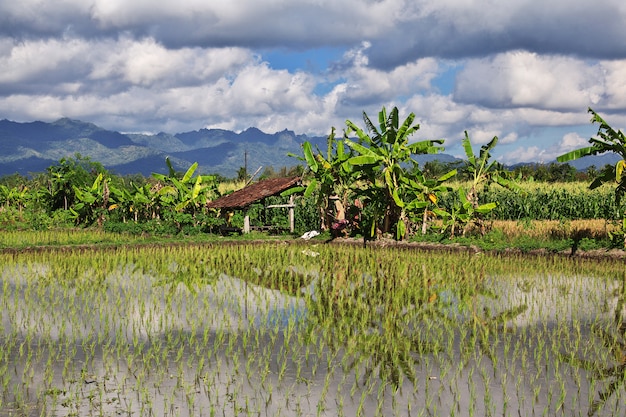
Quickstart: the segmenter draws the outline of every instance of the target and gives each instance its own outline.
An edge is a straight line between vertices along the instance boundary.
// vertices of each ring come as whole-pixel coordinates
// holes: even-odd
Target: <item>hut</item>
[[[207,203],[208,208],[231,210],[246,210],[252,203],[262,202],[266,208],[289,208],[289,214],[290,232],[293,233],[294,229],[295,220],[293,195],[291,196],[288,204],[269,205],[265,206],[264,202],[266,198],[275,196],[291,188],[301,185],[301,177],[288,177],[286,178],[275,178],[263,180],[246,186],[246,187]],[[251,228],[249,216],[246,214],[244,218],[244,225],[243,232],[248,233],[251,229],[264,230],[269,230],[270,226],[264,225]]]

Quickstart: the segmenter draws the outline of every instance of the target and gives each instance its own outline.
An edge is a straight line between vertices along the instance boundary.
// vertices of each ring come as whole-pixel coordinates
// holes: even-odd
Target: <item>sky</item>
[[[327,136],[333,126],[341,133],[348,119],[363,127],[363,111],[376,123],[380,109],[398,107],[402,121],[413,112],[420,127],[411,140],[445,139],[446,154],[464,156],[460,143],[466,130],[476,150],[495,136],[500,138],[493,155],[501,163],[548,162],[563,153],[586,145],[599,126],[590,124],[589,106],[615,128],[626,127],[626,8],[624,0],[271,0],[0,0],[0,118],[21,122],[40,120],[49,122],[64,117],[95,123],[103,128],[125,132],[175,133],[215,127],[239,132],[253,126],[271,134],[286,129],[311,136]]]

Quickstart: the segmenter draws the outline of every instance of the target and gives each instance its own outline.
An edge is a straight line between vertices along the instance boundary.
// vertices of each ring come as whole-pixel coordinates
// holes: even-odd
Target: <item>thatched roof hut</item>
[[[206,207],[210,208],[242,209],[252,204],[265,198],[277,195],[288,189],[300,184],[300,177],[290,177],[286,178],[275,178],[263,180],[245,187],[230,194],[226,195],[208,203]]]
[[[301,185],[301,177],[290,177],[286,178],[275,178],[263,180],[245,187],[230,194],[221,197],[206,204],[208,208],[232,210],[239,210],[244,209],[254,203],[265,200],[265,198],[275,196],[293,187]],[[289,208],[290,231],[294,232],[294,208],[293,199],[291,199],[289,204],[269,206],[267,207],[284,207]],[[250,221],[247,215],[244,220],[244,232],[250,232]]]

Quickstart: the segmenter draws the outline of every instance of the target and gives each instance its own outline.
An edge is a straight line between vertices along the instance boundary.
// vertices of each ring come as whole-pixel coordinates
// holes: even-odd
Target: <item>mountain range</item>
[[[301,146],[306,140],[325,152],[328,138],[299,135],[290,130],[269,134],[253,127],[239,133],[220,129],[205,129],[173,134],[161,132],[156,134],[123,133],[104,129],[92,123],[63,118],[51,123],[38,121],[23,123],[0,119],[0,176],[15,174],[27,175],[43,171],[63,158],[71,157],[78,153],[102,164],[110,171],[120,175],[133,174],[149,175],[154,172],[166,173],[168,169],[164,159],[168,156],[176,170],[184,171],[196,161],[199,165],[198,172],[205,174],[216,173],[229,178],[235,177],[239,169],[246,165],[250,174],[260,167],[282,168],[294,166],[302,162],[288,153],[301,155]],[[614,164],[618,159],[615,154],[583,158],[570,163],[578,169],[584,169],[591,165],[601,167],[608,163]],[[446,154],[417,156],[420,163],[435,159],[441,162],[454,162],[457,158]]]
[[[166,173],[168,169],[165,160],[168,156],[176,169],[184,171],[196,161],[199,165],[198,172],[205,174],[218,173],[227,177],[236,177],[237,170],[247,162],[248,171],[253,171],[260,167],[277,167],[298,165],[298,158],[289,157],[287,153],[301,154],[301,144],[307,140],[319,146],[326,143],[326,138],[299,135],[287,130],[273,134],[267,134],[255,128],[250,128],[240,133],[218,129],[202,129],[195,131],[173,134],[164,133],[150,134],[122,133],[101,128],[91,123],[64,118],[51,123],[37,121],[24,123],[0,119],[0,176],[18,173],[24,175],[43,171],[63,158],[79,154],[101,163],[110,171],[122,175],[139,173],[147,176],[154,172]]]

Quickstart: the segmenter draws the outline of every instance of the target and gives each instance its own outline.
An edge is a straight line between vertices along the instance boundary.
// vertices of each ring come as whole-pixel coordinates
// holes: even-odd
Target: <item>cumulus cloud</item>
[[[550,54],[571,54],[601,58],[626,58],[626,29],[623,24],[626,19],[626,8],[621,0],[600,0],[593,2],[514,0],[504,2],[492,0],[461,1],[457,0],[348,0],[339,2],[330,0],[306,0],[297,2],[282,0],[245,0],[234,2],[209,2],[198,0],[127,1],[113,0],[66,0],[43,3],[37,0],[23,0],[0,4],[0,33],[10,36],[61,36],[64,32],[83,37],[115,36],[122,31],[139,38],[151,35],[167,46],[214,46],[265,47],[289,45],[293,47],[316,47],[328,45],[352,45],[364,39],[372,41],[372,67],[389,68],[429,56],[456,58],[482,55],[498,51],[521,49]]]
[[[344,78],[346,86],[343,97],[343,101],[352,105],[365,106],[375,103],[393,101],[394,97],[412,95],[432,89],[432,81],[440,71],[439,65],[435,59],[429,58],[420,59],[410,63],[385,71],[370,67],[366,52],[371,46],[368,42],[364,42],[358,47],[347,51],[341,61],[333,65],[331,74],[338,74],[338,78]]]
[[[512,151],[505,153],[500,160],[505,163],[532,162],[548,163],[554,161],[558,156],[579,148],[590,146],[588,138],[584,138],[575,132],[568,132],[561,137],[556,143],[546,147],[533,146],[527,147],[519,147]]]
[[[600,102],[604,93],[604,68],[598,64],[592,64],[572,57],[554,56],[545,56],[523,51],[513,51],[482,59],[469,60],[458,76],[454,99],[464,102],[477,102],[488,107],[527,107],[541,109],[555,109],[569,111],[577,111]]]
[[[493,0],[316,0],[252,0],[213,2],[198,0],[129,1],[115,0],[63,0],[52,2],[23,0],[0,3],[0,116],[20,121],[49,120],[67,116],[95,122],[107,128],[128,131],[182,131],[211,126],[239,130],[254,126],[271,133],[288,128],[299,133],[326,135],[332,126],[342,129],[347,118],[360,124],[363,110],[374,118],[382,106],[398,106],[403,117],[414,111],[421,127],[414,139],[447,138],[446,144],[454,153],[467,129],[474,144],[481,145],[497,135],[509,161],[535,157],[547,159],[580,142],[579,126],[590,124],[587,107],[609,114],[609,121],[619,127],[626,125],[626,6],[622,0],[601,0],[594,2],[519,0],[504,2]],[[341,59],[323,63],[320,71],[273,66],[259,50],[276,50],[301,52],[320,47],[345,50]],[[540,147],[536,140],[538,129],[566,128],[572,132]]]
[[[572,2],[568,0],[545,1],[533,0],[514,0],[505,2],[493,0],[462,1],[458,0],[417,0],[405,4],[406,13],[388,34],[373,41],[372,65],[384,67],[395,66],[418,57],[429,56],[452,58],[464,58],[489,55],[510,50],[526,50],[543,54],[571,55],[603,59],[620,59],[626,57],[626,45],[621,40],[626,38],[626,29],[623,24],[626,17],[626,8],[620,0],[604,0],[596,2]],[[402,42],[392,42],[393,39],[402,39]]]

